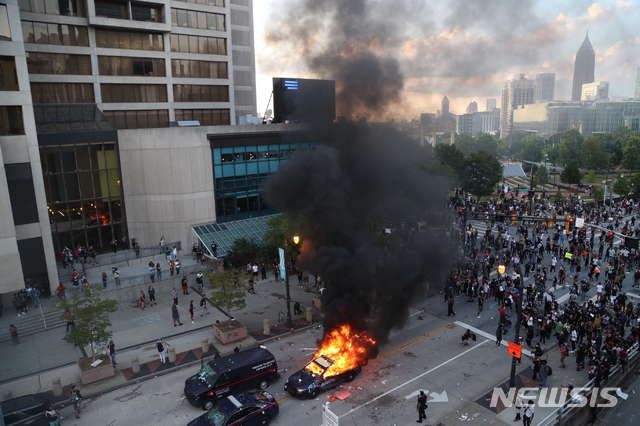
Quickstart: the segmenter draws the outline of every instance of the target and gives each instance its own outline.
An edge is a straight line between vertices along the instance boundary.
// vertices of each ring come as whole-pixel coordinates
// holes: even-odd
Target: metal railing
[[[562,407],[556,409],[539,423],[538,426],[548,426],[574,423],[581,424],[577,418],[590,418],[588,411],[591,409],[588,403],[581,407],[575,407],[571,405],[580,405],[575,397],[565,402]],[[628,353],[627,364],[624,372],[622,372],[622,366],[619,364],[612,368],[606,386],[611,387],[622,385],[626,375],[634,373],[640,360],[639,353],[639,344],[635,343],[632,348]],[[590,400],[593,392],[595,379],[592,379],[576,392],[588,401]]]
[[[198,272],[207,270],[207,266],[200,263],[184,266],[180,270],[180,275],[174,275],[172,278],[168,269],[162,271],[162,280],[157,280],[157,274],[154,281],[151,280],[150,274],[142,274],[131,277],[119,278],[119,283],[111,276],[103,290],[104,292],[120,290],[124,288],[128,288],[145,285],[152,285],[156,283],[173,279],[180,279],[184,276],[196,274]],[[98,284],[103,285],[102,280]]]

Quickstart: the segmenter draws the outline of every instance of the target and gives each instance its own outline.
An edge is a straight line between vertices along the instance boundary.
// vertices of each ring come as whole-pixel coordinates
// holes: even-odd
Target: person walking
[[[183,325],[180,321],[180,316],[177,307],[178,307],[175,303],[172,307],[172,318],[174,323],[174,327],[178,325],[182,326]]]
[[[21,316],[22,307],[21,309],[22,302],[20,296],[19,297],[18,293],[14,293],[13,299],[12,302],[16,310],[18,318],[19,317]]]
[[[524,411],[523,416],[523,425],[526,426],[531,426],[532,421],[534,416],[534,405],[535,405],[533,401],[529,401]]]
[[[162,364],[164,364],[166,362],[165,353],[165,348],[166,344],[160,339],[158,339],[156,347]]]
[[[261,279],[263,280],[267,280],[266,265],[265,263],[262,263],[261,268]]]
[[[203,316],[206,311],[206,315],[207,314],[211,313],[208,311],[207,304],[207,299],[205,295],[203,295],[202,299],[201,297],[200,306],[202,307],[202,311],[200,315],[201,316]]]
[[[453,308],[455,301],[455,297],[452,295],[454,294],[450,294],[447,302],[448,304],[448,312],[447,316],[451,316],[451,315],[455,316],[455,312],[454,312]]]
[[[153,260],[150,260],[149,263],[148,269],[150,278],[152,283],[155,282],[156,268],[153,262]]]
[[[107,285],[108,278],[107,275],[106,271],[102,271],[101,275],[102,281],[103,289],[106,289]]]
[[[196,275],[196,279],[197,289],[200,294],[202,294],[203,288],[203,274],[200,270]]]
[[[183,291],[183,295],[189,295],[188,288],[188,280],[187,276],[184,276],[181,281],[182,291]]]
[[[169,265],[170,273],[170,277],[173,278],[174,278],[174,274],[175,264],[173,260],[170,260]]]
[[[178,303],[178,293],[176,289],[174,287],[172,293],[173,301],[175,306],[179,306]]]
[[[65,312],[67,316],[67,320],[66,333],[68,333],[70,328],[71,328],[72,331],[75,327],[74,319],[74,315],[69,309],[65,309]]]
[[[500,323],[496,331],[496,345],[498,348],[501,344],[502,339],[503,335],[503,327],[502,323]]]
[[[154,305],[155,304],[157,305],[155,296],[156,292],[152,285],[150,285],[148,291],[150,305],[149,305],[150,307]]]
[[[483,305],[485,294],[484,296],[484,291],[479,291],[478,294],[478,309],[477,318],[480,318],[480,315],[483,310]]]
[[[179,259],[176,259],[175,262],[176,275],[180,276],[181,263]]]
[[[73,404],[75,417],[80,420],[81,405],[83,397],[80,393],[79,389],[75,386],[77,385],[72,385],[71,395],[70,399]]]
[[[191,323],[194,324],[193,318],[194,314],[194,302],[192,299],[190,302],[189,312],[190,314]]]
[[[427,397],[423,390],[420,390],[420,393],[418,397],[416,410],[417,410],[419,414],[419,418],[417,421],[418,423],[422,423],[422,419],[426,419],[426,415],[425,411],[427,407]]]
[[[157,280],[160,281],[162,280],[162,269],[160,264],[159,261],[156,265]]]
[[[141,308],[143,311],[145,308],[146,297],[144,292],[142,289],[140,292],[140,296]]]
[[[117,364],[117,362],[115,360],[116,349],[113,340],[110,340],[108,347],[109,348],[109,352],[114,368]]]
[[[48,408],[45,412],[45,417],[49,423],[50,426],[58,426],[60,421],[60,419],[58,415],[59,411],[59,408],[58,410],[54,410],[51,404],[49,404]]]
[[[10,333],[13,343],[13,344],[15,347],[18,343],[19,345],[19,338],[18,329],[14,324],[10,324],[9,331],[10,329]]]

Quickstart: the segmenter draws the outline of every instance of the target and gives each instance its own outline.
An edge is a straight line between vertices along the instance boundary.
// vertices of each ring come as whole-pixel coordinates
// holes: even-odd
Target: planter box
[[[92,358],[87,358],[80,360],[77,362],[80,372],[81,381],[83,385],[85,385],[99,381],[114,376],[115,372],[113,365],[109,356],[104,355],[100,355],[95,358],[104,361],[94,368],[90,365],[93,361]]]
[[[321,298],[316,296],[316,297],[313,298],[313,304],[318,310],[322,311],[322,307]]]
[[[247,328],[242,324],[236,320],[231,322],[231,326],[230,327],[227,320],[223,322],[214,324],[213,327],[215,337],[222,343],[225,344],[236,341],[245,339],[247,336]]]

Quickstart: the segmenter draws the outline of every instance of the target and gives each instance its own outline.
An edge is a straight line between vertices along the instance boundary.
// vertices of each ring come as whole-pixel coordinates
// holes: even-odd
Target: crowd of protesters
[[[625,237],[637,237],[640,233],[635,223],[640,219],[639,207],[630,200],[620,200],[610,207],[589,205],[576,199],[552,203],[548,198],[530,199],[513,197],[475,203],[461,192],[450,199],[449,207],[458,211],[461,261],[450,278],[445,293],[445,300],[449,305],[449,315],[455,315],[453,304],[456,296],[464,296],[469,303],[478,302],[478,318],[482,314],[484,302],[491,297],[498,303],[499,317],[496,335],[498,342],[506,334],[516,318],[516,306],[521,305],[521,343],[533,351],[533,379],[539,379],[544,388],[551,369],[539,345],[555,338],[561,361],[557,367],[565,368],[571,357],[577,371],[587,370],[589,380],[593,379],[596,387],[606,385],[611,369],[617,364],[625,368],[629,350],[639,339],[638,307],[626,293],[627,288],[640,286],[640,255],[637,248],[627,246]],[[486,232],[481,236],[468,219],[486,222]],[[560,303],[554,294],[559,286],[570,290]],[[586,294],[595,286],[596,295],[589,299]],[[585,220],[581,227],[578,219]]]

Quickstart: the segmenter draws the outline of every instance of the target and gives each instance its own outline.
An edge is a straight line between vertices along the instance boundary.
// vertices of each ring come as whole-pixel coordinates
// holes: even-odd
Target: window
[[[14,57],[10,57],[0,56],[0,91],[17,91],[19,90],[15,59]]]
[[[140,21],[155,22],[164,22],[162,14],[162,8],[159,6],[135,5],[133,3],[131,6],[132,20]]]
[[[89,83],[31,83],[31,91],[34,104],[45,103],[95,103],[93,84]]]
[[[173,85],[174,97],[174,102],[229,102],[229,91],[228,86],[191,85]]]
[[[6,164],[5,168],[7,185],[9,193],[14,222],[15,225],[20,225],[38,222],[37,206],[30,163],[17,163],[15,164]]]
[[[195,4],[200,4],[214,6],[220,7],[224,7],[225,5],[225,1],[223,0],[175,0],[177,1],[190,3]]]
[[[221,31],[226,31],[225,15],[223,14],[211,13],[171,8],[172,20],[172,24],[173,26]]]
[[[7,6],[3,4],[0,4],[0,40],[12,40],[11,32],[9,24],[8,13]]]
[[[18,0],[20,10],[27,12],[39,13],[55,15],[86,17],[85,3],[84,0]]]
[[[226,42],[226,38],[195,36],[179,34],[170,34],[170,44],[172,52],[196,53],[205,54],[227,55]]]
[[[150,128],[169,127],[169,119],[168,110],[149,110],[127,111],[118,110],[120,111],[104,111],[105,116],[116,128],[121,129]]]
[[[0,135],[25,135],[24,130],[21,107],[19,106],[0,106]]]
[[[105,103],[119,103],[158,102],[167,102],[167,96],[166,85],[138,84],[101,84],[102,100]]]
[[[90,56],[86,55],[56,54],[37,52],[26,52],[26,56],[29,74],[54,74],[77,75],[91,75],[91,63]]]
[[[177,59],[172,59],[172,76],[175,77],[224,79],[228,79],[228,64],[225,62],[213,62]]]
[[[95,10],[96,16],[117,19],[129,19],[129,15],[127,3],[112,2],[100,1],[95,1]]]
[[[166,77],[165,64],[165,60],[157,58],[138,58],[107,56],[98,56],[99,71],[99,75],[127,76],[153,76]]]
[[[106,29],[96,29],[96,41],[97,47],[108,48],[142,50],[163,51],[164,47],[162,34],[156,34],[122,31]],[[143,44],[143,39],[145,40]]]
[[[86,27],[63,24],[49,24],[37,22],[22,21],[22,27],[25,43],[49,44],[73,46],[89,46],[88,31]]]
[[[191,121],[195,120],[199,121],[201,125],[230,125],[230,109],[200,109],[192,110],[176,109],[175,112],[176,121]]]

